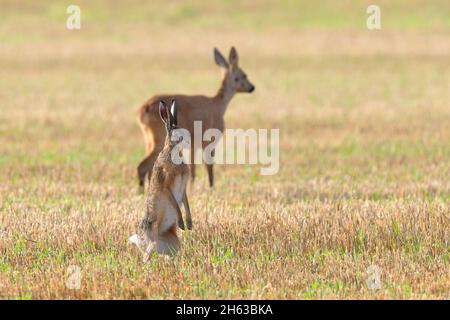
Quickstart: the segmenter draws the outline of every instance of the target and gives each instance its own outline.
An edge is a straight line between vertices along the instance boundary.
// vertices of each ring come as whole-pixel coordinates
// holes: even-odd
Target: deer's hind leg
[[[143,254],[143,261],[144,263],[148,261],[150,257],[151,252],[156,249],[157,250],[158,250],[159,244],[159,223],[160,222],[157,221],[153,222],[151,226],[150,226],[152,231],[146,249],[145,247],[145,251]]]
[[[145,178],[148,173],[148,179],[150,179],[152,172],[153,166],[159,154],[160,150],[156,150],[156,148],[155,148],[141,161],[137,168],[139,183],[139,188],[142,193],[144,190],[145,182]]]

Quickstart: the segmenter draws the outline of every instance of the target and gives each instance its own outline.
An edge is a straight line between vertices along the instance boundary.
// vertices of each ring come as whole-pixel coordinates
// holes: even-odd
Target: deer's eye
[[[239,77],[236,77],[235,80],[235,82],[238,82],[239,81]]]

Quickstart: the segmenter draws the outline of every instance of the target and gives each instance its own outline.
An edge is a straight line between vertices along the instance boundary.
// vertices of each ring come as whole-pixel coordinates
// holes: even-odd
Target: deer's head
[[[226,60],[217,48],[214,48],[214,58],[217,65],[223,69],[224,73],[224,77],[228,88],[234,92],[245,92],[250,93],[255,90],[255,86],[251,83],[247,77],[246,73],[240,68],[238,63],[239,61],[238,54],[235,48],[233,46],[230,51],[228,61]]]

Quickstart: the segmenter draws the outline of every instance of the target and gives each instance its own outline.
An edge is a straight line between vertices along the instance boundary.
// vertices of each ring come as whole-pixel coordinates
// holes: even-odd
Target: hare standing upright
[[[186,211],[187,225],[188,229],[192,229],[192,221],[186,191],[186,187],[189,176],[189,168],[185,163],[175,164],[172,160],[172,152],[175,152],[174,148],[180,142],[182,138],[177,129],[177,107],[173,99],[170,111],[162,100],[159,105],[159,112],[167,133],[163,150],[160,153],[155,163],[150,181],[150,185],[145,216],[140,225],[138,234],[132,236],[129,240],[137,245],[143,254],[146,262],[151,251],[155,249],[158,253],[167,254],[172,254],[180,249],[180,242],[177,235],[176,228],[176,223],[181,229],[185,229],[180,207],[182,202]]]
[[[179,126],[188,130],[191,135],[191,140],[194,141],[194,121],[200,121],[202,124],[202,136],[207,129],[216,128],[223,132],[224,128],[224,115],[230,101],[237,92],[253,92],[255,88],[239,65],[238,53],[233,46],[230,51],[228,61],[223,56],[218,49],[214,48],[214,57],[216,64],[223,70],[223,81],[216,95],[211,97],[200,95],[158,95],[151,98],[146,102],[142,106],[139,110],[139,121],[144,137],[147,151],[147,155],[141,162],[137,168],[140,188],[143,192],[145,178],[146,174],[151,178],[154,163],[160,151],[163,147],[165,133],[157,114],[157,107],[160,100],[167,101],[173,96],[177,101],[179,113]],[[195,176],[194,153],[195,155],[194,143],[191,146],[191,163],[190,172],[193,180]],[[210,187],[214,185],[213,164],[206,164]],[[208,144],[198,146],[204,149]],[[217,141],[212,142],[217,144]]]

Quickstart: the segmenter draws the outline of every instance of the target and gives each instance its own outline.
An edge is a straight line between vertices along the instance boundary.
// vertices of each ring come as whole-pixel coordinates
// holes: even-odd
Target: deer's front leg
[[[191,183],[193,183],[195,179],[195,150],[192,146],[190,156],[190,164],[189,164],[191,179]]]
[[[206,162],[205,165],[205,166],[207,170],[208,178],[209,182],[209,186],[212,188],[214,184],[214,174],[213,169],[215,153],[215,148],[217,144],[218,141],[214,141],[213,148],[210,152],[210,153],[209,157],[206,153],[207,158],[208,157]],[[209,148],[208,146],[204,145],[203,146],[203,153],[205,156],[205,149]]]
[[[189,205],[187,197],[186,190],[185,191],[183,197],[183,204],[186,211],[186,215],[187,227],[189,230],[192,230],[192,219]]]

